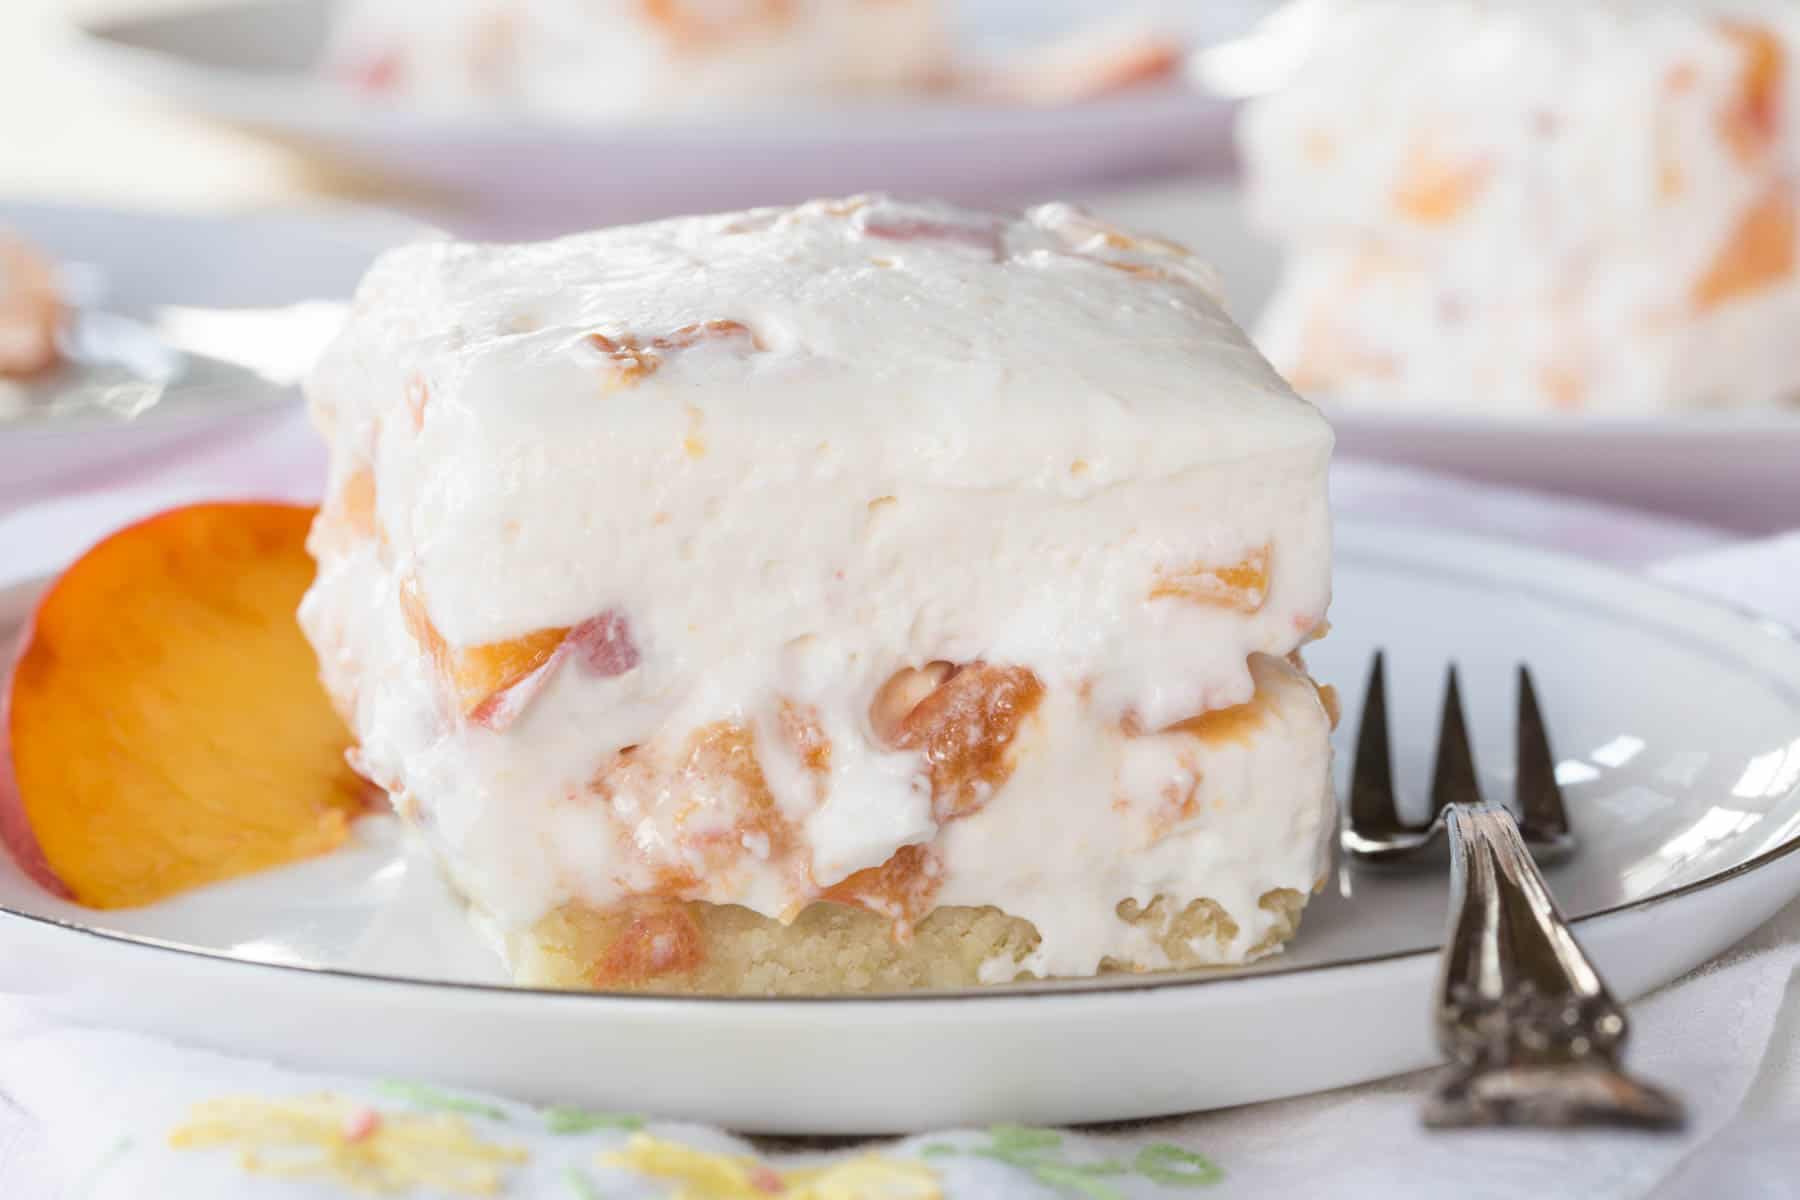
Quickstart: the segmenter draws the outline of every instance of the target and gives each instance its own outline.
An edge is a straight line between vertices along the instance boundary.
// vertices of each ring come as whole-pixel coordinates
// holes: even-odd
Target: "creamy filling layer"
[[[1318,701],[1280,662],[1322,628],[1330,593],[1329,428],[1269,370],[1219,307],[1207,270],[1178,245],[1113,229],[1063,205],[1010,217],[856,196],[798,207],[656,223],[531,246],[423,246],[386,255],[365,280],[346,330],[308,381],[314,416],[333,447],[330,492],[312,542],[321,570],[300,616],[360,743],[359,763],[417,821],[476,908],[508,935],[563,909],[656,895],[733,906],[781,921],[822,897],[880,912],[902,936],[931,905],[994,905],[1037,928],[1031,971],[1083,974],[1108,957],[1155,959],[1112,915],[1119,901],[1215,899],[1242,915],[1239,956],[1258,944],[1256,902],[1271,889],[1309,890],[1319,871],[1325,737]],[[1245,704],[1274,713],[1254,754],[1171,728]],[[1145,813],[1191,784],[1198,807],[1152,839]]]
[[[1231,936],[1195,944],[1193,962],[1238,961],[1265,941],[1276,917],[1259,903],[1273,889],[1308,892],[1324,871],[1330,822],[1328,715],[1313,684],[1294,664],[1260,653],[1245,662],[1252,690],[1245,701],[1155,730],[1099,702],[1094,688],[1015,665],[982,662],[901,667],[874,689],[808,693],[794,675],[768,677],[755,699],[677,719],[623,746],[579,738],[579,729],[602,716],[609,681],[574,668],[551,682],[503,734],[458,720],[447,706],[446,680],[416,644],[368,549],[324,574],[304,616],[316,639],[343,647],[325,676],[361,731],[360,767],[391,791],[465,893],[508,937],[568,904],[603,911],[643,897],[734,905],[786,922],[818,900],[852,905],[882,915],[901,939],[938,906],[991,907],[1030,922],[1040,937],[1024,958],[996,958],[981,978],[1092,974],[1106,959],[1146,969],[1170,965],[1155,928],[1118,919],[1118,905],[1210,899],[1232,920]],[[369,599],[329,603],[338,586]]]

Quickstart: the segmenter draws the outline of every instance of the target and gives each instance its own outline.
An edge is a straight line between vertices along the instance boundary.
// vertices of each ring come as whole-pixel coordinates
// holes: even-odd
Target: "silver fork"
[[[1670,1094],[1625,1074],[1619,1063],[1628,1021],[1560,914],[1532,857],[1565,857],[1575,845],[1555,776],[1554,763],[1529,671],[1519,667],[1517,795],[1522,821],[1503,805],[1482,801],[1462,709],[1455,666],[1449,670],[1433,774],[1431,821],[1409,825],[1398,816],[1392,781],[1382,654],[1371,665],[1341,846],[1354,861],[1391,865],[1427,856],[1443,831],[1451,849],[1451,905],[1435,1011],[1438,1042],[1452,1064],[1425,1104],[1424,1121],[1434,1127],[1620,1125],[1673,1130],[1683,1123],[1682,1105]]]

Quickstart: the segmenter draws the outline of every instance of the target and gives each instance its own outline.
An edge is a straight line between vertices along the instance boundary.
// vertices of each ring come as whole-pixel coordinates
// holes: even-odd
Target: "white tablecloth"
[[[1068,1168],[1111,1157],[1127,1165],[1149,1143],[1151,1169],[1197,1170],[1170,1147],[1204,1154],[1225,1173],[1209,1193],[1223,1197],[1445,1196],[1724,1197],[1789,1196],[1800,1191],[1800,1016],[1788,986],[1800,949],[1800,905],[1793,906],[1728,956],[1634,1007],[1634,1067],[1681,1090],[1694,1117],[1688,1133],[1671,1139],[1605,1132],[1562,1136],[1494,1132],[1426,1135],[1416,1123],[1421,1077],[1407,1077],[1317,1096],[1082,1135],[1068,1134],[1054,1147],[1027,1140],[996,1158],[991,1133],[971,1131],[903,1142],[881,1153],[902,1161],[925,1143],[949,1146],[926,1159],[955,1197],[1144,1197],[1188,1194],[1179,1177],[1083,1174]],[[365,1081],[333,1080],[193,1051],[122,1033],[57,1027],[20,1002],[0,1000],[0,1198],[346,1196],[334,1183],[276,1181],[243,1173],[230,1153],[170,1150],[166,1139],[197,1100],[224,1095],[289,1096],[329,1091],[396,1115],[410,1106]],[[1426,473],[1343,463],[1333,479],[1340,512],[1508,537],[1640,569],[1800,624],[1800,536],[1740,544],[1712,531],[1617,510],[1449,481]],[[94,538],[135,516],[187,498],[245,496],[312,497],[322,460],[296,413],[248,437],[203,448],[134,474],[130,486],[88,490],[0,514],[0,585],[56,568]],[[596,1151],[625,1144],[627,1132],[605,1130],[574,1137],[541,1132],[542,1114],[505,1106],[506,1122],[468,1116],[472,1134],[531,1150],[530,1164],[512,1171],[507,1195],[561,1197],[659,1195],[667,1186],[594,1166]],[[650,1122],[646,1134],[737,1153],[750,1151],[722,1134]]]

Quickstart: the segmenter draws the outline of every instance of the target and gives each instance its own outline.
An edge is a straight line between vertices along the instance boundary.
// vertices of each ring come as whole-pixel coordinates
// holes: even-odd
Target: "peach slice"
[[[59,895],[99,909],[148,904],[191,888],[325,853],[344,841],[350,820],[363,810],[367,788],[344,759],[351,740],[318,681],[316,662],[293,617],[315,569],[304,545],[314,509],[280,504],[222,503],[176,508],[116,533],[87,552],[45,593],[25,637],[0,716],[0,836],[27,872]]]

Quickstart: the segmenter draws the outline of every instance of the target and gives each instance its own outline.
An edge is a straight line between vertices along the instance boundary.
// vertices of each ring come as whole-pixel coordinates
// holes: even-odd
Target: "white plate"
[[[394,1075],[706,1120],[757,1132],[865,1133],[1006,1120],[1055,1123],[1133,1118],[1282,1097],[1424,1066],[1435,1060],[1426,1020],[1446,902],[1441,878],[1337,875],[1313,904],[1292,950],[1257,968],[872,999],[692,999],[538,992],[492,985],[496,972],[429,867],[406,856],[386,819],[365,819],[348,851],[136,911],[97,913],[56,902],[0,861],[0,987],[26,990],[75,1017],[152,1030],[190,1042],[336,1069]],[[1343,531],[1333,634],[1311,654],[1317,673],[1342,685],[1349,705],[1339,743],[1354,729],[1360,680],[1373,647],[1387,647],[1397,771],[1414,794],[1423,790],[1443,664],[1460,662],[1484,784],[1497,797],[1510,790],[1512,666],[1525,659],[1536,672],[1582,850],[1549,879],[1617,993],[1634,998],[1726,949],[1800,891],[1800,645],[1774,628],[1621,574],[1496,543],[1352,525]],[[18,619],[28,595],[12,593],[9,618]]]
[[[506,236],[534,235],[687,211],[709,211],[869,188],[972,197],[1198,162],[1222,149],[1230,105],[1180,80],[1074,106],[1036,108],[925,101],[816,108],[772,114],[741,113],[655,122],[559,123],[523,116],[435,115],[361,98],[319,78],[314,69],[325,41],[330,0],[257,0],[247,5],[138,16],[88,25],[76,45],[96,65],[188,108],[275,135],[372,173],[485,201],[489,213],[504,214]],[[1099,0],[960,0],[958,42],[970,50],[1046,40],[1096,16],[1113,16],[1118,7]],[[1260,5],[1248,0],[1189,6],[1178,1],[1165,6],[1201,37],[1240,30]]]
[[[223,434],[283,410],[298,401],[295,380],[334,325],[333,305],[349,295],[372,257],[384,247],[422,234],[414,223],[375,214],[180,216],[43,204],[0,202],[0,227],[11,227],[54,259],[81,304],[94,306],[78,327],[105,332],[110,354],[124,347],[133,368],[100,372],[69,367],[26,387],[23,407],[15,397],[0,397],[11,416],[0,415],[0,508],[25,500],[37,488],[199,437]],[[144,407],[102,410],[90,404],[43,414],[38,401],[116,385]]]
[[[1502,418],[1337,407],[1320,397],[1337,433],[1339,453],[1377,460],[1422,465],[1486,480],[1601,499],[1753,532],[1800,526],[1800,409],[1790,413],[1730,414],[1626,418],[1550,414]],[[1211,183],[1097,198],[1093,205],[1106,216],[1178,237],[1218,267],[1234,317],[1250,328],[1275,289],[1280,267],[1279,251],[1248,228],[1235,186]]]

